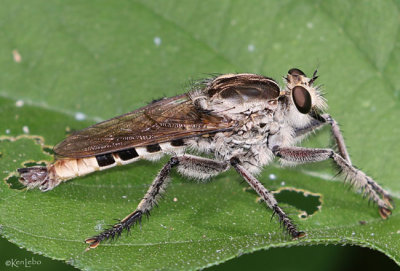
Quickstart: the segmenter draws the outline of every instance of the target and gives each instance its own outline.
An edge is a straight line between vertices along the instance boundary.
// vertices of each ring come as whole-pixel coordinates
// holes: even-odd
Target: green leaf
[[[400,59],[399,26],[399,3],[387,1],[251,1],[128,1],[32,1],[4,1],[0,10],[0,115],[0,177],[4,180],[29,161],[53,160],[40,144],[53,145],[62,140],[69,130],[77,130],[99,121],[137,108],[156,98],[175,95],[187,90],[188,82],[211,73],[244,72],[260,73],[279,79],[289,68],[298,67],[311,74],[317,66],[330,107],[329,111],[342,126],[353,163],[371,175],[393,194],[396,204],[400,196],[400,184],[397,180],[400,146],[398,142],[400,109],[399,105],[400,79],[398,75]],[[318,244],[353,244],[378,249],[400,264],[400,217],[396,209],[388,221],[380,219],[376,206],[370,206],[356,193],[346,188],[339,179],[331,179],[335,173],[329,162],[281,170],[275,165],[267,167],[259,178],[271,190],[289,188],[312,193],[321,205],[313,215],[300,219],[304,197],[294,203],[291,195],[281,205],[308,236],[300,241],[291,240],[281,229],[275,218],[270,222],[271,211],[256,202],[256,195],[247,191],[239,176],[231,171],[215,178],[211,182],[198,184],[175,175],[164,199],[141,228],[134,228],[131,235],[84,253],[86,246],[82,241],[118,218],[122,218],[135,208],[163,162],[142,162],[97,173],[68,182],[47,193],[14,189],[5,181],[0,184],[0,223],[3,237],[31,251],[65,261],[81,269],[197,269],[223,262],[244,253],[266,248]],[[329,128],[304,144],[310,146],[329,146]]]

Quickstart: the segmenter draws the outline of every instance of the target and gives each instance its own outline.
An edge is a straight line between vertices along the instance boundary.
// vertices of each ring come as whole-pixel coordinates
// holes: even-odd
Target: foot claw
[[[307,234],[304,232],[300,231],[298,232],[297,232],[292,235],[293,237],[293,239],[299,239],[305,237]]]
[[[392,213],[390,209],[385,207],[380,207],[379,209],[379,213],[382,218],[383,219],[387,219],[391,214]]]
[[[91,237],[93,238],[89,238],[85,240],[85,243],[89,244],[89,245],[86,249],[85,251],[90,251],[88,250],[93,249],[97,247],[100,243],[100,241],[95,237]]]

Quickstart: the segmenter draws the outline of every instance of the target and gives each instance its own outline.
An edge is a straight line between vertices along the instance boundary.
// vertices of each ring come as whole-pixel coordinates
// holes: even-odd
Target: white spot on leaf
[[[154,37],[153,41],[156,46],[160,46],[162,42],[161,38],[157,36],[155,37]]]
[[[84,113],[78,112],[75,114],[75,119],[79,121],[85,120],[86,119],[86,115]]]
[[[99,232],[103,230],[105,224],[104,220],[99,220],[94,227],[95,231]]]
[[[249,52],[253,52],[255,50],[255,46],[253,44],[249,44],[248,46],[248,50]]]
[[[15,104],[17,108],[18,107],[22,107],[24,105],[24,101],[22,100],[17,100]]]

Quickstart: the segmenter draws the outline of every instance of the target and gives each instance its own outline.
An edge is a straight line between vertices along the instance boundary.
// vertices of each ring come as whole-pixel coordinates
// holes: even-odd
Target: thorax
[[[274,111],[270,110],[262,110],[255,112],[243,112],[240,116],[236,116],[237,121],[237,125],[232,131],[222,132],[206,137],[199,137],[188,140],[189,146],[197,151],[212,154],[217,160],[224,161],[228,161],[233,157],[238,157],[246,168],[253,173],[258,173],[262,167],[266,165],[272,160],[273,156],[272,151],[270,150],[268,142],[271,136],[278,135],[284,124],[278,122],[274,117]]]

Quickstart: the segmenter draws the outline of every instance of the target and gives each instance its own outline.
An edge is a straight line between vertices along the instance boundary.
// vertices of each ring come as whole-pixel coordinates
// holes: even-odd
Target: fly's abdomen
[[[169,142],[153,144],[141,147],[136,147],[110,153],[98,155],[92,157],[78,158],[65,158],[59,159],[46,167],[39,167],[23,168],[18,170],[21,176],[20,181],[29,188],[39,187],[43,191],[49,191],[62,182],[81,176],[86,175],[95,171],[108,169],[118,165],[126,165],[137,161],[141,159],[154,160],[160,159],[164,154],[169,153],[178,154],[183,152],[185,147],[185,142],[181,139],[180,139]]]
[[[56,175],[63,180],[67,180],[88,174],[98,170],[105,170],[116,166],[129,164],[137,161],[141,159],[152,160],[159,160],[164,154],[174,152],[172,153],[183,152],[184,143],[183,140],[175,140],[173,141],[164,143],[148,145],[143,147],[130,148],[112,153],[103,154],[92,157],[73,159],[63,159],[57,160],[54,164]]]
[[[71,179],[76,177],[85,175],[100,169],[97,161],[95,157],[88,157],[90,158],[68,159],[62,159],[58,160],[53,164],[53,168],[55,175],[55,177],[63,181]]]

